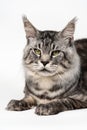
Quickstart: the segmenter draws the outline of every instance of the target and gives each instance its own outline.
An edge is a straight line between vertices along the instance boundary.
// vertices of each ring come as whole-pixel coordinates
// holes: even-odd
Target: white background
[[[78,20],[76,25],[75,38],[75,39],[82,38],[87,38],[87,0],[0,0],[0,130],[14,130],[18,129],[25,130],[29,129],[34,130],[41,130],[45,129],[56,130],[61,130],[65,129],[70,130],[76,129],[83,130],[81,129],[87,130],[87,110],[81,110],[65,112],[59,114],[54,116],[42,117],[38,116],[34,114],[34,109],[32,110],[27,111],[23,112],[9,112],[5,110],[5,108],[8,102],[12,99],[19,99],[23,97],[24,96],[23,92],[24,84],[24,76],[22,64],[22,52],[26,42],[25,34],[21,17],[25,13],[29,19],[33,24],[37,28],[41,30],[59,30],[63,29],[66,24],[74,17],[77,16]]]

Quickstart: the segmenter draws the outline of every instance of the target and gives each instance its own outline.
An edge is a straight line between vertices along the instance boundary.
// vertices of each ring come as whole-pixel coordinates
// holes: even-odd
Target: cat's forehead
[[[29,40],[31,44],[29,44],[29,47],[34,47],[42,49],[44,51],[50,52],[48,51],[52,50],[61,49],[65,47],[65,43],[64,39],[60,37],[60,32],[54,31],[39,31],[39,33],[36,38],[32,39],[34,38],[29,38]]]
[[[54,31],[40,31],[39,35],[39,39],[46,45],[53,43],[56,39],[56,36],[58,32]]]
[[[43,51],[45,54],[47,52],[48,54],[51,50],[52,48],[53,50],[53,45],[52,47],[53,44],[56,40],[56,36],[58,32],[54,31],[40,31],[39,34],[38,40],[40,40],[41,45],[39,46]],[[38,45],[38,42],[37,43]]]
[[[58,49],[59,47],[59,49],[64,46],[66,46],[62,43],[64,43],[63,38],[61,38],[58,36],[59,32],[55,31],[41,31],[39,34],[38,40],[40,40],[42,44],[42,45],[44,48],[49,50],[50,49]],[[38,43],[38,42],[37,41],[37,43]]]

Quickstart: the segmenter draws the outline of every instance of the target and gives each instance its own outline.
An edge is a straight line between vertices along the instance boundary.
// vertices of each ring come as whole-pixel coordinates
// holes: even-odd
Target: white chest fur
[[[32,79],[35,83],[39,83],[38,84],[40,88],[40,89],[45,90],[47,90],[51,88],[55,83],[52,79],[53,78],[48,77],[44,77],[43,75],[43,77],[38,75],[35,73],[29,70],[25,70],[25,73],[26,79],[32,78]]]
[[[40,78],[38,82],[41,89],[48,90],[54,85],[54,83],[51,78],[47,77],[43,77],[41,78]]]

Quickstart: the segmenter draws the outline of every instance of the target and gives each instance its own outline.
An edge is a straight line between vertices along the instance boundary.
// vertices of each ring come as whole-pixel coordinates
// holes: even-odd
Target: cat
[[[25,88],[24,90],[25,96],[23,99],[19,100],[12,100],[8,103],[7,108],[7,110],[16,111],[21,111],[30,109],[36,107],[34,112],[38,115],[53,115],[63,111],[72,110],[76,109],[87,108],[87,39],[80,39],[75,41],[74,38],[74,34],[75,28],[76,18],[72,19],[65,27],[62,31],[56,32],[58,31],[40,31],[35,28],[30,22],[25,15],[24,17],[23,15],[23,20],[25,32],[26,34],[27,44],[24,49],[23,60],[23,64],[25,75]]]

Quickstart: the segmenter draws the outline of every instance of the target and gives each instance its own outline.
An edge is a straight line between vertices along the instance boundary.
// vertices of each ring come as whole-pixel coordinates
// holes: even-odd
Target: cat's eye
[[[52,51],[51,55],[53,58],[57,56],[58,56],[60,51],[58,50],[54,50],[56,51]]]
[[[41,55],[41,51],[38,49],[34,48],[34,53],[39,56]]]

